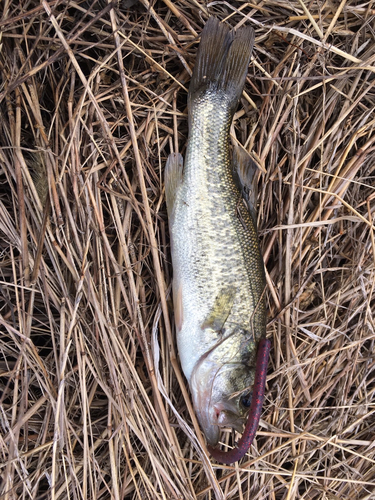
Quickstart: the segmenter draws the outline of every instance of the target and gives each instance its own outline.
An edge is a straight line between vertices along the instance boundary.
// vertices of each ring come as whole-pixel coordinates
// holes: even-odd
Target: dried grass
[[[195,0],[147,2],[113,4],[59,0],[8,2],[2,2],[0,68],[2,80],[0,92],[0,206],[1,252],[0,267],[1,499],[225,499],[375,499],[374,323],[372,318],[374,279],[375,55],[373,2],[345,0],[323,3],[298,0],[249,3],[216,1],[208,5]],[[237,466],[214,465],[207,457],[176,357],[170,297],[171,268],[162,172],[169,151],[179,149],[183,154],[187,135],[186,92],[196,52],[197,37],[209,12],[235,26],[250,22],[256,29],[256,49],[233,132],[265,171],[259,186],[259,231],[267,268],[269,320],[268,333],[273,343],[263,418],[250,454]],[[230,432],[222,436],[233,444]]]

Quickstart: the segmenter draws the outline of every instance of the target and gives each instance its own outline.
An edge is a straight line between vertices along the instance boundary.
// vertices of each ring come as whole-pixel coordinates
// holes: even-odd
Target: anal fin
[[[171,153],[168,157],[165,169],[165,189],[167,208],[169,217],[171,217],[174,209],[175,202],[178,189],[182,182],[183,176],[183,158],[181,154],[177,153]]]

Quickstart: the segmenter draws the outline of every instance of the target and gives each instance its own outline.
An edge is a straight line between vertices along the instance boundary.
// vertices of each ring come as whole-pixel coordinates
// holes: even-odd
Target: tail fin
[[[215,92],[224,92],[228,97],[235,108],[241,95],[245,80],[253,46],[254,40],[254,32],[252,28],[248,27],[243,27],[236,31],[230,31],[228,26],[219,22],[215,17],[210,17],[207,22],[203,30],[199,47],[197,57],[189,90],[189,103],[203,95],[206,91]]]

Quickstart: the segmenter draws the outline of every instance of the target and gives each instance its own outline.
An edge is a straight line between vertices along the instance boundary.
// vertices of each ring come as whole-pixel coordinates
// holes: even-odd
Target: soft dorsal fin
[[[248,206],[249,211],[252,216],[254,223],[256,223],[256,219],[257,187],[258,175],[259,171],[258,167],[249,154],[244,148],[239,145],[235,145],[233,149],[233,177],[239,189]]]

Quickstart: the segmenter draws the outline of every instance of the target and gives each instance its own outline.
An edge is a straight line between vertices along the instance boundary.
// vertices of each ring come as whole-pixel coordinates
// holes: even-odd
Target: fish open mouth
[[[225,366],[218,367],[216,362],[206,355],[199,360],[193,370],[190,382],[194,406],[198,419],[207,441],[211,446],[215,446],[218,442],[220,434],[220,427],[234,427],[237,431],[242,432],[244,423],[244,417],[239,415],[235,400],[230,398],[221,391],[214,391],[214,385],[221,388],[221,384],[217,382],[224,374],[227,369]]]
[[[218,461],[223,463],[230,464],[240,460],[245,455],[251,444],[255,436],[258,426],[262,410],[266,380],[268,359],[271,347],[271,342],[264,337],[260,342],[258,351],[254,385],[252,398],[248,417],[244,431],[236,447],[228,451],[222,451],[213,447],[209,443],[208,448],[211,455]]]

